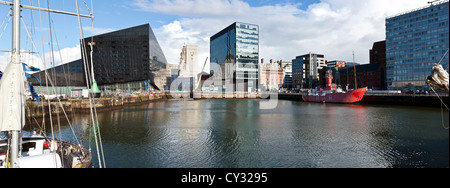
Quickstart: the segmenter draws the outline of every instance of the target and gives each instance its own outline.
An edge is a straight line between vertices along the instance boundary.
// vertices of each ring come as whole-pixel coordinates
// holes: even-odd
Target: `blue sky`
[[[91,32],[92,24],[91,19],[82,19],[85,37],[148,23],[150,23],[169,62],[178,64],[179,56],[183,44],[199,45],[200,60],[209,56],[209,37],[234,22],[238,21],[256,24],[260,26],[260,58],[289,61],[300,55],[311,52],[322,53],[328,60],[339,60],[352,61],[352,51],[355,51],[357,62],[367,63],[369,50],[374,42],[385,40],[385,17],[427,5],[428,0],[276,0],[93,0],[93,7],[90,0],[85,0],[89,8],[94,11],[94,30]],[[80,36],[76,17],[63,15],[52,14],[52,18],[55,28],[51,32],[57,36],[53,38],[56,64],[65,63],[80,58],[79,45]],[[46,62],[51,58],[49,51],[50,45],[48,17],[47,13],[42,12],[42,41],[39,13],[35,10],[31,17],[30,10],[23,10],[23,17],[41,55],[44,42]],[[0,50],[11,50],[11,24],[8,20],[8,13],[11,7],[0,5],[0,22],[6,21],[0,29],[0,34],[5,30],[0,40]],[[74,0],[49,0],[51,9],[57,9],[72,12],[76,12]],[[22,34],[22,49],[28,51],[36,51],[24,28]],[[42,64],[36,55],[24,55],[23,61],[33,61],[30,63],[42,68]],[[0,71],[9,60],[9,54],[0,52]],[[37,0],[22,0],[23,4],[38,6]],[[79,0],[82,13],[89,14],[83,1]],[[46,0],[40,0],[42,7],[47,7]],[[59,48],[56,44],[57,37]]]

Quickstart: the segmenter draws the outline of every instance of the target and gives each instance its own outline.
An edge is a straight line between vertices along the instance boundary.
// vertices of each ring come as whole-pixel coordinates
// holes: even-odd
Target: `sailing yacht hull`
[[[346,92],[336,93],[331,93],[324,95],[326,96],[312,95],[305,95],[302,97],[305,102],[309,102],[328,103],[345,103],[349,104],[356,103],[362,101],[362,100],[367,89],[368,88],[360,88],[362,89],[358,89]]]

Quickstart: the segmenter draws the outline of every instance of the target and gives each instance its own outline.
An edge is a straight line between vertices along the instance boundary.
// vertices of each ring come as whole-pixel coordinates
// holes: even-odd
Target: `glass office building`
[[[434,4],[398,15],[386,18],[386,41],[387,75],[387,84],[389,89],[402,89],[407,87],[416,86],[426,88],[426,79],[431,73],[431,69],[434,64],[439,62],[446,52],[449,47],[449,0],[434,3]],[[445,70],[449,65],[449,54],[441,62]]]
[[[210,38],[210,51],[211,63],[216,63],[220,65],[223,74],[222,78],[227,82],[233,82],[227,85],[233,85],[233,91],[241,91],[239,88],[243,85],[244,92],[254,92],[258,90],[259,54],[259,26],[251,24],[236,22]]]

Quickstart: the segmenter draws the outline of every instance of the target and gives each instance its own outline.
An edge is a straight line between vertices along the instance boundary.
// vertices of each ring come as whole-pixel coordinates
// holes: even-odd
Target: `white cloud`
[[[260,57],[268,59],[281,59],[289,61],[300,55],[310,52],[323,53],[328,59],[333,60],[337,59],[341,60],[352,61],[352,51],[355,51],[357,61],[366,64],[369,60],[369,51],[373,43],[385,39],[385,17],[407,11],[427,5],[427,1],[421,0],[323,0],[317,4],[312,4],[305,10],[301,10],[298,4],[289,4],[253,7],[241,0],[134,0],[133,5],[144,11],[180,16],[184,18],[176,20],[156,30],[157,37],[170,63],[178,63],[179,57],[183,43],[200,46],[200,58],[209,56],[209,37],[234,22],[238,21],[256,24],[260,26]]]
[[[110,28],[104,28],[88,26],[84,26],[83,29],[85,33],[89,33],[91,35],[99,35],[109,33],[117,30]]]
[[[61,51],[56,51],[53,53],[54,59],[54,64],[50,63],[53,61],[52,54],[51,52],[47,52],[45,55],[45,60],[47,68],[49,68],[53,66],[53,65],[57,66],[59,65],[68,63],[76,60],[81,59],[81,54],[80,45],[76,45],[75,47],[70,47],[59,50]],[[28,64],[28,65],[36,67],[41,69],[44,70],[44,61],[42,57],[37,54],[23,53],[21,55],[21,61]],[[2,53],[4,54],[0,54],[0,70],[4,70],[11,59],[11,54],[9,53]]]
[[[191,29],[183,28],[180,21],[175,21],[160,28],[155,30],[158,39],[161,47],[164,52],[169,63],[174,64],[178,64],[180,59],[180,55],[183,45],[199,45],[199,54],[200,60],[205,58],[209,56],[209,37],[202,37],[203,32],[195,31]]]
[[[141,11],[155,12],[175,15],[184,16],[197,16],[220,17],[234,15],[238,15],[242,16],[246,14],[243,12],[250,11],[251,7],[246,3],[240,0],[134,0],[132,4],[138,7]]]

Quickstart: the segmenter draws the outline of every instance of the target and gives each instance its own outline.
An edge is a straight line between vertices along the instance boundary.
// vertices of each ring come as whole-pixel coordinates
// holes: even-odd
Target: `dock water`
[[[52,116],[60,115],[64,115],[64,111],[56,107],[62,105],[67,115],[75,112],[80,113],[88,113],[90,109],[89,99],[67,99],[60,102],[54,100],[49,103],[47,100],[43,100],[38,104],[34,101],[27,101],[26,116],[27,119],[38,118],[36,119],[48,118],[52,113]],[[361,104],[376,104],[391,105],[414,106],[432,107],[441,108],[441,101],[434,95],[418,95],[406,94],[404,95],[365,95]],[[152,95],[145,95],[122,97],[116,97],[100,98],[94,100],[97,111],[104,111],[115,110],[130,106],[171,99],[174,97],[168,94],[154,94]],[[301,94],[279,94],[277,99],[282,100],[303,101]],[[197,99],[211,99],[228,98],[224,95],[216,96],[202,95],[201,98],[194,98]],[[441,97],[447,106],[449,106],[449,95]],[[239,96],[235,95],[231,98],[241,99],[249,98],[247,96]],[[256,98],[260,98],[259,94]],[[51,108],[51,113],[49,111]]]

